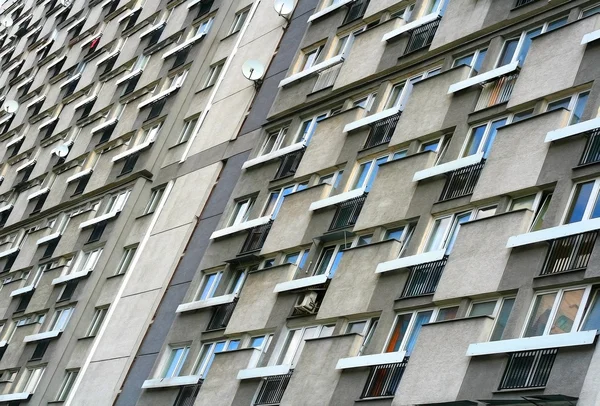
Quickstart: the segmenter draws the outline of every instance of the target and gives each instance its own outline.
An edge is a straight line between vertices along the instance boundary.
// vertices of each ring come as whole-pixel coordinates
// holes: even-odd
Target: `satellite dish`
[[[278,14],[279,15],[285,18],[285,17],[290,16],[294,9],[294,0],[275,0],[274,5],[275,10]]]
[[[247,60],[242,66],[242,72],[245,77],[250,80],[255,81],[260,81],[264,74],[265,70],[264,65],[260,61],[254,60]]]
[[[2,109],[6,112],[11,114],[16,112],[19,106],[18,102],[17,102],[13,100],[8,100],[6,101],[5,101],[2,107]]]
[[[13,21],[11,17],[5,16],[7,17],[4,17],[0,18],[0,25],[1,25],[6,28],[10,27],[13,25]]]
[[[71,6],[72,2],[71,0],[59,0],[59,4],[66,8],[67,7]]]
[[[58,156],[58,157],[63,158],[67,156],[69,152],[69,147],[65,144],[61,144],[52,150],[52,154],[53,153]]]

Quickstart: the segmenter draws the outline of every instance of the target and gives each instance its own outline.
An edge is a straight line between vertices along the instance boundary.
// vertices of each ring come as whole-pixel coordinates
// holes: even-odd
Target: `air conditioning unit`
[[[294,307],[295,310],[304,313],[311,314],[315,312],[317,308],[317,292],[309,291],[299,296],[296,303]]]

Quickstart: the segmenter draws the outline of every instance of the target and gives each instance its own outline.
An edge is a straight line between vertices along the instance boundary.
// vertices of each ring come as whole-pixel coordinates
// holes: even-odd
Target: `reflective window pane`
[[[552,326],[550,330],[550,334],[555,334],[568,333],[572,330],[575,318],[579,310],[585,289],[565,291],[561,298]]]
[[[577,222],[582,220],[588,201],[589,201],[594,183],[594,180],[589,182],[581,183],[577,185],[570,208],[568,213],[566,222],[567,224]]]
[[[548,294],[538,295],[535,300],[535,303],[531,315],[524,334],[524,337],[542,336],[549,321],[550,315],[557,293],[550,293]]]
[[[494,327],[490,341],[496,341],[501,339],[504,331],[514,303],[515,299],[511,298],[512,299],[505,299],[498,315],[496,318],[496,323]]]

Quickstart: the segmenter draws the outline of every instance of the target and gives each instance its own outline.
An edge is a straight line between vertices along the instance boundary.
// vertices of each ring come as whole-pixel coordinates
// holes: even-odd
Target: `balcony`
[[[410,274],[400,297],[404,298],[420,296],[435,293],[438,284],[442,275],[445,266],[447,262],[447,256],[444,256],[442,259],[435,261],[417,265],[410,268]]]
[[[254,227],[248,233],[248,235],[238,255],[243,255],[258,251],[261,249],[266,239],[273,223],[271,219],[268,223]]]
[[[174,406],[188,406],[193,405],[199,392],[202,385],[202,381],[197,384],[191,385],[187,385],[180,388],[178,395],[175,401]]]
[[[558,351],[558,348],[546,349],[531,351],[517,352],[509,354],[509,359],[500,384],[498,389],[503,390],[533,388],[542,388],[546,386],[549,377]]]
[[[515,8],[518,7],[524,6],[534,2],[538,0],[517,0],[516,5],[515,3]]]
[[[476,186],[482,170],[485,164],[485,160],[482,160],[481,162],[460,168],[452,171],[446,174],[447,178],[444,188],[440,196],[439,201],[443,201],[452,199],[472,194]]]
[[[254,406],[263,405],[278,405],[281,401],[291,378],[293,371],[290,371],[289,373],[282,375],[268,377],[264,378],[259,392],[254,402]]]
[[[509,75],[502,76],[490,82],[483,83],[481,92],[475,108],[475,111],[481,110],[490,107],[507,102],[510,98],[519,75],[517,72]]]
[[[594,247],[597,236],[597,231],[585,233],[552,240],[545,260],[541,275],[547,275],[571,271],[586,269]]]
[[[337,209],[328,231],[333,231],[349,227],[354,226],[362,209],[367,196],[366,192],[363,195],[341,203],[337,204]]]
[[[379,365],[372,367],[363,390],[360,397],[362,399],[394,396],[406,368],[409,357],[405,357],[403,361],[398,363]]]
[[[234,311],[237,304],[237,298],[232,301],[232,302],[216,306],[213,311],[213,314],[210,320],[206,329],[208,331],[216,330],[225,328],[228,324]]]
[[[318,73],[318,76],[313,88],[312,93],[317,92],[334,86],[336,80],[342,68],[342,63],[335,65],[323,70]]]
[[[342,25],[344,25],[362,18],[364,15],[371,0],[356,0],[350,3],[348,11],[344,19]]]
[[[585,165],[600,162],[600,129],[597,128],[587,133],[587,141],[586,146],[580,160],[579,165]]]
[[[390,142],[395,130],[401,115],[401,113],[399,112],[391,116],[371,124],[371,130],[368,137],[366,142],[363,148],[366,149],[370,148]]]
[[[419,27],[415,28],[410,31],[410,37],[408,43],[404,52],[404,55],[414,52],[429,46],[431,44],[439,26],[441,20],[441,16],[438,16],[436,19],[430,22]]]
[[[301,149],[290,153],[285,155],[280,158],[280,165],[274,178],[274,180],[282,179],[283,178],[294,175],[299,166],[303,156],[306,149],[305,147]]]

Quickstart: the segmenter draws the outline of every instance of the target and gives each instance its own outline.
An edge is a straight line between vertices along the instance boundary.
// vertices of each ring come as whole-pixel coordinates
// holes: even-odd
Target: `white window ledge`
[[[345,126],[343,130],[345,132],[349,132],[354,131],[394,115],[401,111],[400,107],[393,107],[382,111],[360,119],[350,123]]]
[[[414,255],[400,258],[380,263],[378,265],[375,272],[378,273],[382,273],[399,269],[407,268],[413,266],[441,260],[445,254],[445,250],[438,250]]]
[[[140,38],[142,38],[148,35],[158,29],[162,27],[167,23],[163,21],[153,26],[151,26],[140,34]]]
[[[118,49],[114,51],[107,54],[101,58],[96,62],[96,66],[98,66],[105,62],[111,58],[120,54],[121,49]]]
[[[1,252],[0,253],[0,258],[4,258],[5,257],[15,253],[19,251],[20,249],[19,247],[15,247],[8,250]]]
[[[479,163],[483,158],[483,152],[479,153],[462,158],[429,168],[422,170],[416,172],[413,177],[413,181],[416,182],[443,174],[468,166]]]
[[[325,274],[321,275],[317,275],[313,276],[289,281],[280,283],[277,284],[274,289],[274,293],[289,291],[291,291],[308,287],[323,284],[328,280],[328,276]]]
[[[243,164],[242,169],[244,169],[264,163],[272,160],[287,154],[301,149],[305,147],[305,143],[302,141],[297,143],[296,143],[269,153],[257,157],[253,159],[247,161]]]
[[[112,211],[110,212],[105,214],[86,221],[81,223],[79,226],[80,230],[81,229],[94,225],[98,223],[112,218],[116,216],[121,211]]]
[[[464,80],[451,85],[448,90],[448,95],[459,91],[491,80],[496,78],[510,73],[518,69],[519,65],[519,61],[515,61],[511,63],[494,69],[489,71]]]
[[[76,180],[88,175],[92,173],[94,171],[90,168],[83,170],[73,175],[66,179],[66,183],[70,183]]]
[[[44,101],[46,97],[46,95],[42,95],[34,99],[29,103],[27,105],[28,108],[36,104],[37,103]]]
[[[190,2],[189,2],[187,6],[188,10],[189,9],[198,4],[203,0],[194,0]]]
[[[193,45],[193,44],[201,39],[206,35],[205,33],[201,33],[201,34],[195,36],[187,40],[181,44],[166,52],[162,54],[162,59],[165,59],[174,54],[189,46]]]
[[[62,56],[62,57],[57,58],[52,62],[47,65],[46,64],[46,69],[49,70],[53,68],[56,65],[62,61],[66,58],[66,56]]]
[[[283,375],[287,374],[291,369],[291,365],[275,365],[266,367],[243,369],[238,372],[237,379],[241,380],[248,379],[260,378],[272,376]]]
[[[18,143],[26,137],[24,135],[20,135],[22,136],[17,137],[9,142],[6,146],[5,148],[9,148],[14,145]]]
[[[8,210],[12,209],[14,207],[13,204],[7,204],[7,205],[0,207],[0,213],[1,213]]]
[[[149,105],[163,98],[168,97],[168,96],[179,88],[179,86],[175,86],[169,88],[142,102],[137,105],[138,109],[140,109]]]
[[[584,45],[595,41],[599,39],[600,39],[600,30],[595,30],[595,31],[585,34],[582,39],[581,44],[582,45]]]
[[[583,233],[600,229],[600,218],[581,221],[574,223],[562,225],[533,232],[526,233],[510,237],[508,240],[506,247],[509,248],[517,247],[546,241]]]
[[[8,48],[0,53],[0,58],[4,57],[5,55],[14,50],[15,50],[15,46],[12,46]]]
[[[0,125],[5,123],[9,121],[13,116],[14,115],[9,113],[0,119]]]
[[[165,388],[172,387],[197,384],[202,377],[198,375],[190,375],[188,376],[180,376],[168,378],[160,378],[145,380],[143,383],[142,388],[145,389]]]
[[[62,332],[63,331],[57,330],[55,331],[49,331],[35,334],[26,336],[24,338],[24,342],[26,343],[38,341],[55,338],[59,337]]]
[[[117,155],[112,158],[112,162],[116,162],[125,158],[133,154],[143,150],[147,148],[153,144],[154,140],[154,139],[145,142],[127,150]]]
[[[52,280],[51,284],[53,285],[57,285],[68,282],[73,280],[78,279],[85,277],[91,273],[93,269],[85,269],[85,270],[69,273],[71,274],[63,275]]]
[[[16,85],[17,89],[19,89],[25,85],[33,81],[34,77],[30,77],[25,79]]]
[[[38,191],[30,194],[30,195],[27,196],[27,200],[29,201],[43,195],[48,193],[50,190],[50,188],[48,187],[44,187]]]
[[[115,83],[117,86],[129,80],[134,77],[143,73],[143,69],[137,69],[124,76],[115,82]]]
[[[93,95],[84,99],[78,103],[74,105],[74,108],[75,110],[80,108],[93,101],[97,98],[97,95]]]
[[[382,42],[386,42],[414,29],[424,25],[435,20],[440,16],[439,12],[435,12],[437,13],[432,13],[425,16],[419,19],[406,24],[387,33],[382,37]]]
[[[8,344],[9,343],[5,340],[0,340],[0,348],[6,347]]]
[[[45,243],[49,242],[61,236],[61,233],[59,232],[55,232],[39,239],[36,241],[36,245],[41,245]]]
[[[118,122],[117,118],[112,118],[97,126],[93,128],[92,127],[91,134],[94,134],[105,129],[106,128]]]
[[[600,128],[600,117],[596,117],[596,118],[589,120],[584,121],[576,124],[567,126],[556,130],[551,131],[546,134],[545,141],[546,143],[566,138],[586,132],[599,128]]]
[[[406,355],[406,351],[399,351],[397,352],[393,352],[377,354],[359,356],[339,359],[336,366],[336,369],[345,369],[367,367],[371,366],[402,362]]]
[[[347,4],[354,2],[356,0],[343,0],[338,3],[330,5],[331,6],[326,7],[310,16],[308,20],[308,22],[310,22],[318,19],[330,13],[331,13]]]
[[[38,129],[41,130],[46,127],[48,126],[57,120],[59,119],[57,117],[53,117],[51,118],[39,125]]]
[[[31,393],[27,392],[21,392],[23,393],[18,393],[6,394],[0,395],[0,402],[6,402],[23,400],[27,400],[31,395]]]
[[[317,64],[311,67],[300,72],[294,74],[284,79],[280,82],[278,87],[281,88],[291,84],[304,78],[310,76],[328,68],[343,62],[344,60],[344,54],[340,54],[327,60]]]
[[[139,6],[129,10],[123,15],[119,18],[118,22],[120,23],[131,16],[133,14],[142,8]]]
[[[359,188],[350,191],[339,194],[323,199],[317,201],[312,203],[309,207],[309,211],[314,211],[329,207],[346,201],[363,195],[365,192],[365,188]]]
[[[210,239],[216,239],[258,226],[266,224],[271,220],[271,216],[264,216],[259,218],[251,220],[238,224],[225,228],[218,230],[212,233]]]
[[[96,39],[100,38],[102,35],[102,33],[98,33],[88,38],[83,42],[80,44],[80,48],[84,48],[85,47]]]
[[[66,31],[70,31],[71,30],[80,23],[86,21],[86,16],[75,21],[69,25],[66,29]]]
[[[32,291],[35,289],[34,285],[28,285],[30,286],[26,286],[19,289],[14,290],[10,293],[10,297],[13,297],[21,295]]]
[[[234,301],[238,294],[232,293],[233,294],[219,296],[210,298],[205,300],[199,300],[181,304],[177,308],[176,312],[179,313],[191,311],[215,306],[230,303]]]
[[[70,83],[81,78],[81,73],[78,73],[76,74],[60,84],[59,87],[62,88],[69,84]]]
[[[558,334],[534,337],[477,343],[469,345],[466,356],[480,356],[484,355],[508,353],[522,351],[567,347],[593,344],[596,338],[597,330],[590,330],[571,333]]]

